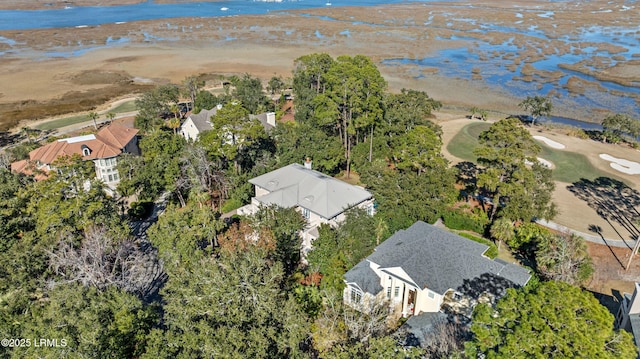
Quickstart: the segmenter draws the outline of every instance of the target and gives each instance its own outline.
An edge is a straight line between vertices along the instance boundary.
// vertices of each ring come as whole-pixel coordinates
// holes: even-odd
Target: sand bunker
[[[555,166],[552,162],[547,160],[540,157],[536,157],[537,161],[542,165],[550,169],[556,168],[555,167]],[[530,166],[534,164],[533,163],[527,160],[525,160],[525,164]]]
[[[640,174],[640,163],[614,157],[607,154],[600,154],[599,156],[600,158],[610,162],[611,167],[616,170],[624,173],[633,175]]]
[[[553,163],[545,159],[538,157],[537,158],[538,162],[542,164],[544,166],[548,168],[553,169],[555,167]]]
[[[538,140],[543,142],[548,146],[555,149],[564,149],[567,147],[566,146],[558,142],[552,140],[543,136],[533,136],[534,139]]]

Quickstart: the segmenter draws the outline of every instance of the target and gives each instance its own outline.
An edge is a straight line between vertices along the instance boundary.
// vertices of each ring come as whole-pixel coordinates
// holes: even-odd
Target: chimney
[[[306,159],[304,165],[305,168],[311,170],[312,168],[312,162],[310,157],[306,157]]]
[[[266,114],[267,118],[267,124],[271,125],[271,126],[275,127],[276,125],[275,113],[273,112],[269,112]]]

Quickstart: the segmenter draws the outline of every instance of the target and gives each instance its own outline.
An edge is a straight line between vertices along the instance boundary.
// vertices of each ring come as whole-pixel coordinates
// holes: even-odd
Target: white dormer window
[[[82,145],[81,147],[83,154],[83,156],[89,156],[91,152],[91,151],[87,145]]]

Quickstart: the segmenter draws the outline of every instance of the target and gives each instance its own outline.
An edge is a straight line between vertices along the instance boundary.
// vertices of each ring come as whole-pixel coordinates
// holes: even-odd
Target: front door
[[[408,309],[407,311],[409,315],[413,315],[414,313],[415,307],[416,291],[414,290],[409,290],[408,296],[408,300],[407,305],[408,305]]]

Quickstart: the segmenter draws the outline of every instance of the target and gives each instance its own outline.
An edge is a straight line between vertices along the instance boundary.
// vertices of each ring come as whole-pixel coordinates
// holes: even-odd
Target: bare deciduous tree
[[[435,323],[430,331],[422,333],[422,338],[419,338],[422,347],[428,353],[427,357],[436,359],[443,358],[449,358],[456,353],[461,352],[464,348],[464,342],[469,332],[462,325],[450,322],[445,319],[440,319]]]
[[[176,185],[179,199],[182,205],[187,205],[181,193],[193,193],[191,194],[204,193],[209,196],[197,196],[197,199],[204,200],[211,199],[211,206],[219,208],[224,200],[227,198],[229,185],[225,176],[217,164],[209,160],[206,151],[202,148],[198,146],[189,146],[185,152],[187,155],[182,159],[181,168],[181,175],[178,179]]]
[[[61,239],[57,250],[50,254],[50,266],[63,282],[78,282],[86,286],[92,286],[102,289],[112,285],[145,298],[154,294],[165,277],[162,264],[158,259],[154,249],[150,246],[141,246],[129,238],[117,240],[103,227],[91,227],[85,231],[80,245],[75,245],[71,239]]]
[[[387,300],[377,297],[372,300],[367,300],[363,299],[356,309],[346,307],[343,313],[344,324],[348,330],[348,334],[351,338],[356,339],[362,342],[367,342],[370,338],[379,336],[387,333],[390,329],[391,325],[390,320],[390,308]]]

